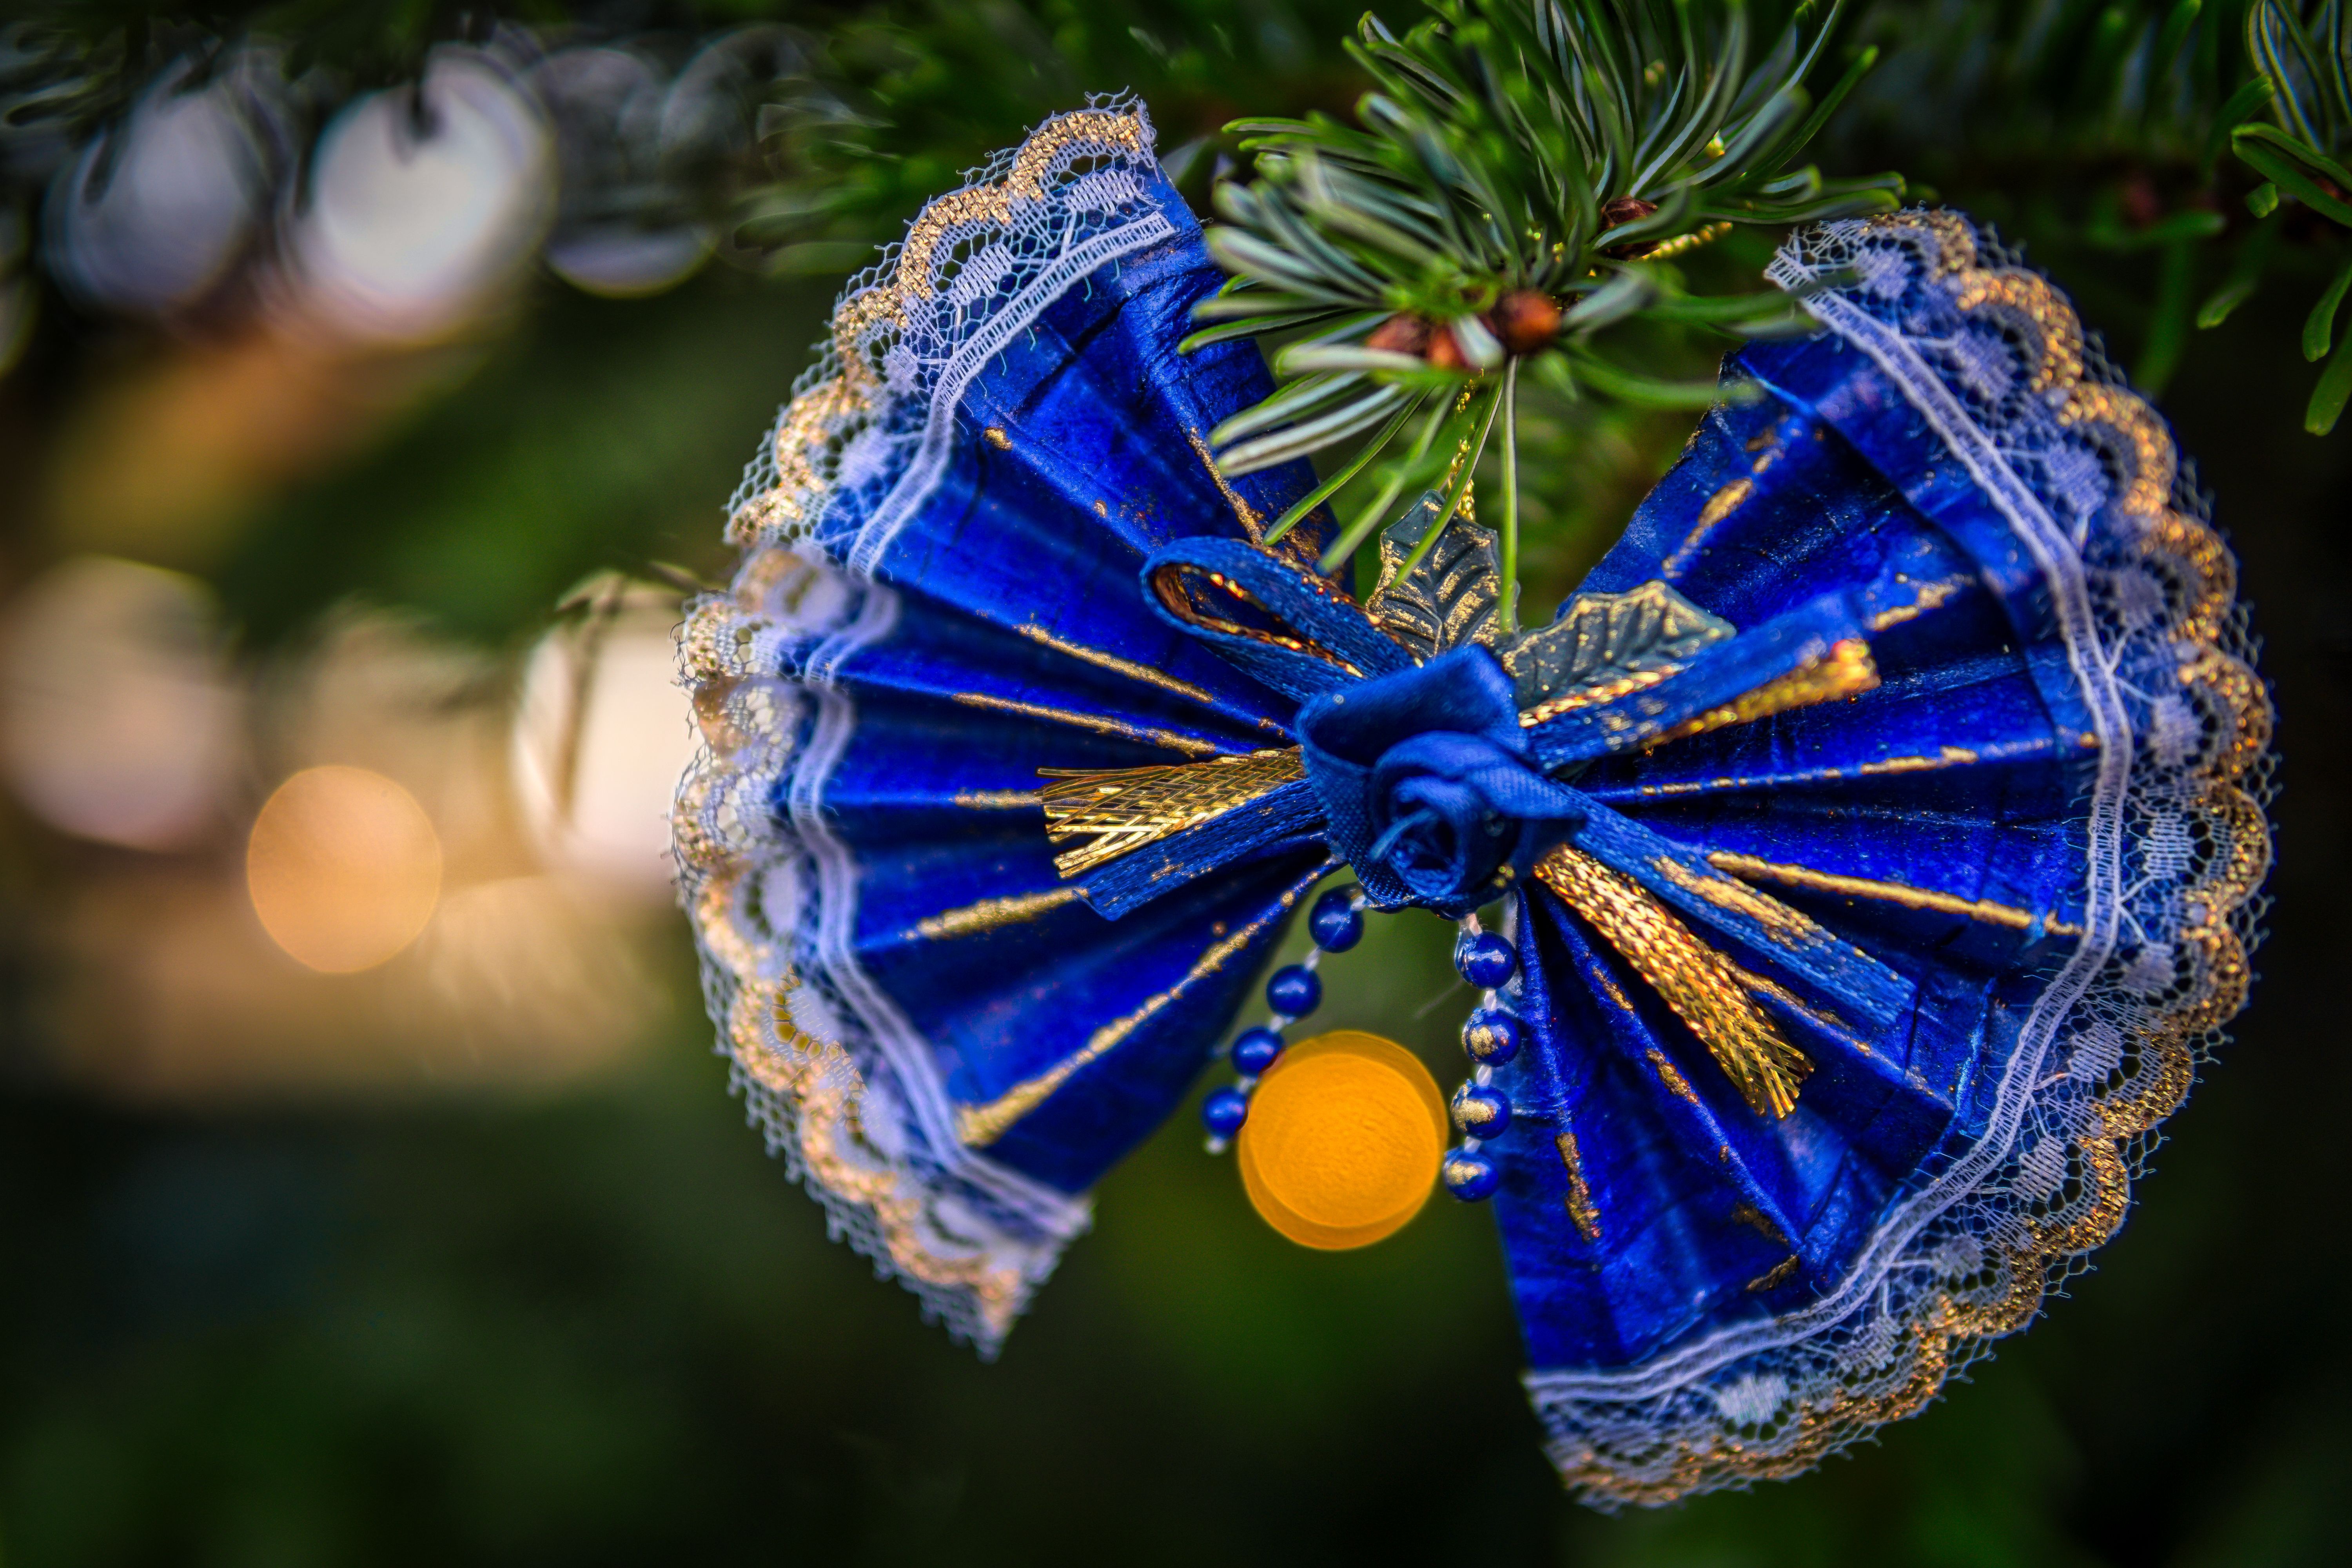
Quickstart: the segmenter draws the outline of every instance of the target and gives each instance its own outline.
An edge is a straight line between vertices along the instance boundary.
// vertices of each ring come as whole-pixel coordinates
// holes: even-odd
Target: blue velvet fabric
[[[1662,578],[1715,615],[1801,643],[1866,635],[1882,684],[1860,697],[1701,734],[1644,754],[1586,726],[1573,754],[1595,758],[1577,786],[1675,843],[1990,900],[2035,913],[2023,931],[1943,912],[1772,889],[1868,958],[1766,1005],[1815,1068],[1791,1116],[1777,1122],[1752,1113],[1627,963],[1541,888],[1519,895],[1528,1047],[1496,1076],[1517,1104],[1496,1205],[1532,1363],[1538,1369],[1603,1369],[1640,1363],[1696,1335],[1801,1309],[1839,1283],[1893,1205],[1974,1144],[2025,1015],[2068,951],[2045,928],[2084,916],[2081,806],[2096,758],[2041,584],[2013,531],[1867,358],[1828,336],[1745,349],[1725,369],[1763,395],[1718,406],[1583,586],[1616,592]],[[1583,1235],[1572,1215],[1560,1135],[1573,1135],[1599,1235]],[[1865,634],[1867,623],[1933,583],[1949,586],[1935,611]],[[1740,479],[1752,488],[1724,521],[1701,526],[1707,500]],[[1702,656],[1730,665],[1752,631]],[[1675,1068],[1689,1096],[1668,1091],[1660,1061]]]
[[[890,629],[825,672],[859,714],[824,803],[860,879],[852,952],[928,1046],[958,1107],[984,1106],[1067,1060],[1111,1019],[1132,1026],[986,1144],[985,1156],[1065,1192],[1081,1193],[1189,1092],[1304,889],[1342,858],[1378,905],[1463,913],[1516,889],[1526,1047],[1495,1079],[1514,1103],[1496,1207],[1531,1360],[1537,1369],[1625,1367],[1704,1331],[1795,1310],[1841,1279],[1893,1204],[1972,1144],[2025,1012],[2065,953],[2050,923],[2081,922],[2088,721],[2055,637],[2045,584],[2011,528],[1874,363],[1831,336],[1746,348],[1724,370],[1757,395],[1717,406],[1583,588],[1615,593],[1661,579],[1738,629],[1665,683],[1524,728],[1495,655],[1473,647],[1419,666],[1311,563],[1330,534],[1319,514],[1271,551],[1253,537],[1313,481],[1303,465],[1221,483],[1201,456],[1206,431],[1271,390],[1255,350],[1233,343],[1178,357],[1192,305],[1221,282],[1189,215],[1164,184],[1154,195],[1176,236],[1091,274],[985,366],[959,403],[945,475],[873,568],[898,600]],[[1759,1115],[1630,963],[1527,873],[1543,849],[1565,841],[1640,884],[1763,985],[1762,1003],[1814,1068],[1787,1119]],[[941,940],[942,919],[992,900],[1045,900],[1066,889],[1034,801],[1039,770],[1140,767],[1298,744],[1306,779],[1080,879],[1087,898]],[[1775,887],[1817,924],[1797,940],[1727,897],[1715,851],[2029,910],[2025,929]],[[1870,692],[1647,747],[1669,731],[1811,663],[1843,640],[1866,640],[1881,680]],[[1718,518],[1700,515],[1735,482],[1745,499]]]
[[[1176,235],[1101,268],[1061,296],[981,369],[955,406],[945,473],[874,563],[872,577],[896,598],[887,634],[862,644],[824,672],[828,686],[855,702],[856,724],[824,787],[823,812],[855,863],[858,897],[847,946],[859,969],[926,1045],[953,1105],[985,1106],[1076,1054],[1110,1021],[1135,1020],[1119,1043],[983,1147],[984,1156],[1064,1192],[1080,1194],[1181,1101],[1328,856],[1308,804],[1247,842],[1245,856],[1207,856],[1217,876],[1158,879],[1151,902],[1114,923],[1083,902],[1062,902],[1020,919],[956,925],[956,911],[1066,893],[1035,802],[1041,770],[1150,766],[1287,743],[1292,700],[1152,615],[1138,595],[1138,575],[1150,552],[1181,539],[1238,545],[1314,482],[1304,464],[1219,483],[1201,443],[1216,422],[1272,391],[1261,356],[1246,342],[1177,355],[1192,305],[1223,282],[1181,199],[1161,180],[1147,191]],[[1311,560],[1330,536],[1319,511],[1296,531],[1293,559]],[[1103,879],[1100,909],[1119,911],[1118,874],[1150,876],[1144,856]],[[819,534],[829,554],[849,558],[854,539]]]

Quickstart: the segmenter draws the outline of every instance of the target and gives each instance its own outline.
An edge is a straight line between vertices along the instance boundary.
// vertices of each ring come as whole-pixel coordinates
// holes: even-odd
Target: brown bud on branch
[[[1658,205],[1638,197],[1627,195],[1612,198],[1601,205],[1600,215],[1604,229],[1611,229],[1648,217],[1658,210]],[[1657,241],[1637,241],[1633,243],[1605,247],[1601,253],[1614,259],[1632,259],[1647,254],[1656,247]]]

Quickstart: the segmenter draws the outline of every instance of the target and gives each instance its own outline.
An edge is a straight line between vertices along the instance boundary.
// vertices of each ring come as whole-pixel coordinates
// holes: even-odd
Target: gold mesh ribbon
[[[1305,775],[1302,754],[1296,747],[1216,757],[1194,763],[1117,770],[1040,770],[1042,775],[1055,780],[1040,790],[1051,844],[1076,844],[1055,856],[1055,870],[1066,879],[1237,808]]]
[[[1581,851],[1562,844],[1539,858],[1533,874],[1618,951],[1702,1042],[1754,1111],[1778,1119],[1788,1116],[1812,1066],[1754,999],[1751,977],[1704,942],[1645,889]]]

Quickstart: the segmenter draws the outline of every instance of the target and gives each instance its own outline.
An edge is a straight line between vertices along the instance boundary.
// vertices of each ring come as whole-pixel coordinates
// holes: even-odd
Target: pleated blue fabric
[[[856,284],[736,501],[737,583],[697,605],[681,647],[709,747],[678,796],[678,857],[715,1016],[755,1116],[846,1237],[989,1354],[1087,1218],[1087,1190],[1187,1096],[1302,899],[1343,864],[1376,909],[1501,910],[1522,962],[1490,1005],[1518,1015],[1524,1048],[1476,1076],[1510,1100],[1496,1207],[1550,1451],[1572,1487],[1606,1506],[1789,1473],[1925,1402],[2122,1219],[2138,1153],[2244,996],[2250,900],[2266,868],[2267,698],[2252,668],[2230,560],[2161,420],[2107,369],[2056,291],[1954,214],[1914,213],[1801,236],[1774,267],[1821,330],[1731,355],[1721,403],[1548,633],[1402,637],[1381,599],[1315,570],[1331,523],[1319,510],[1273,546],[1266,528],[1315,482],[1304,464],[1229,479],[1210,462],[1207,432],[1272,391],[1255,348],[1234,342],[1179,355],[1192,305],[1222,283],[1189,211],[1158,170],[1142,107],[1116,100],[1057,120],[916,221],[905,246]],[[1561,676],[1571,634],[1622,609],[1696,629],[1669,651]]]

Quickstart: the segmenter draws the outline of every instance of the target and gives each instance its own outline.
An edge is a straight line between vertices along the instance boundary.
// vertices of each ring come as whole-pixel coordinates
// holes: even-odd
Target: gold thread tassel
[[[1705,942],[1641,885],[1568,845],[1552,847],[1536,864],[1534,874],[1621,953],[1702,1042],[1754,1111],[1780,1120],[1789,1115],[1813,1065],[1780,1030],[1752,996],[1748,975]]]
[[[1305,775],[1301,752],[1295,748],[1210,758],[1201,763],[1115,770],[1040,770],[1041,775],[1055,780],[1039,790],[1051,844],[1086,841],[1055,855],[1055,870],[1066,879],[1231,811]]]

